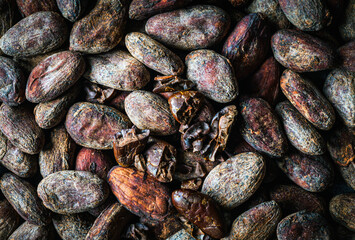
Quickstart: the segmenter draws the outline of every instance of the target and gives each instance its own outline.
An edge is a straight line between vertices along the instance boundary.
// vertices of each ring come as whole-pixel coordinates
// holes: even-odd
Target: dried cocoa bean
[[[20,217],[12,207],[7,200],[3,200],[1,201],[0,202],[0,239],[7,239],[10,235],[10,234],[16,230],[20,223]]]
[[[53,224],[57,232],[61,238],[61,239],[66,240],[70,240],[74,239],[81,240],[85,240],[86,236],[90,229],[94,221],[92,216],[91,216],[87,213],[80,213],[78,214],[65,215],[55,214],[53,217]]]
[[[329,209],[330,213],[334,220],[338,222],[352,231],[355,231],[355,194],[353,193],[350,193],[346,194],[341,194],[336,196],[331,199]]]

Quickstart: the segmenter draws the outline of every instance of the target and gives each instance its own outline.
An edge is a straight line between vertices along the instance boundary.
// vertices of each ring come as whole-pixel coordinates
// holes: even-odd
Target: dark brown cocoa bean
[[[49,52],[61,46],[67,38],[67,27],[65,21],[58,13],[52,12],[37,12],[21,20],[4,34],[0,40],[0,49],[6,54],[10,56],[23,57],[32,56]]]
[[[54,12],[58,10],[57,5],[55,0],[16,0],[17,5],[22,15],[26,17],[34,13],[42,11],[52,11]]]
[[[10,234],[16,230],[20,223],[20,217],[12,207],[7,200],[3,200],[1,201],[0,202],[0,239],[7,239],[10,235]]]
[[[339,31],[341,36],[345,41],[354,40],[355,38],[355,32],[354,27],[355,21],[353,15],[354,17],[355,11],[355,0],[348,0],[345,9],[345,15],[343,15],[343,22],[339,27]]]
[[[168,103],[162,98],[158,95],[147,91],[139,90],[131,93],[126,97],[125,102],[125,110],[129,118],[135,126],[136,125],[139,129],[146,129],[150,130],[151,134],[158,135],[169,135],[174,134],[177,130],[177,123],[170,112]]]
[[[265,164],[261,155],[251,152],[246,153],[242,153],[234,156],[216,166],[207,176],[204,181],[202,188],[202,193],[207,194],[223,207],[228,208],[233,208],[243,203],[253,195],[260,185],[265,174]]]
[[[84,13],[86,5],[88,5],[88,2],[90,1],[84,0],[58,0],[56,1],[59,9],[63,17],[67,19],[72,22],[73,22],[77,21],[80,16]]]
[[[260,13],[252,13],[243,18],[236,26],[225,42],[222,51],[222,55],[226,56],[231,62],[235,71],[237,79],[242,79],[246,77],[256,70],[260,66],[267,56],[269,50],[270,34],[270,29],[265,20],[265,16]]]
[[[285,70],[281,77],[280,84],[281,89],[284,94],[296,109],[310,122],[316,127],[322,130],[329,130],[333,125],[335,121],[335,114],[333,109],[329,102],[326,99],[311,82],[305,79],[298,74],[290,70]]]
[[[237,97],[238,93],[238,86],[234,71],[232,66],[228,59],[217,53],[211,50],[196,50],[187,55],[185,60],[187,67],[187,78],[196,84],[196,88],[202,93],[209,98],[217,102],[221,103],[225,103],[229,102],[233,100]]]
[[[243,213],[234,220],[231,231],[228,237],[224,238],[224,240],[231,240],[235,239],[242,240],[251,240],[268,239],[274,232],[281,217],[281,209],[275,201],[268,201],[260,204],[254,207]]]
[[[119,90],[124,91],[130,91],[137,90],[142,88],[148,83],[150,79],[150,75],[148,71],[144,66],[144,65],[130,55],[128,52],[119,50],[99,55],[92,55],[87,57],[88,65],[88,69],[85,74],[84,77],[92,82],[108,87]]]
[[[288,144],[287,143],[287,139],[283,132],[281,125],[279,121],[268,103],[264,100],[260,98],[249,98],[243,100],[240,104],[241,114],[243,119],[243,123],[240,130],[243,137],[251,146],[257,150],[265,153],[273,157],[281,157],[286,153]]]
[[[285,101],[279,103],[276,107],[276,111],[280,116],[282,120],[285,131],[288,138],[291,143],[295,148],[304,153],[310,155],[320,155],[324,154],[326,150],[325,143],[324,139],[310,123],[292,106],[290,102]]]
[[[210,5],[196,5],[196,6],[156,15],[150,18],[146,23],[145,30],[150,36],[162,43],[175,48],[185,50],[191,50],[211,47],[213,45],[220,41],[227,33],[230,23],[229,15],[223,10],[217,7]]]
[[[1,8],[0,15],[0,38],[14,25],[15,21],[15,17],[16,5],[15,1],[11,0],[0,0],[0,10]],[[1,56],[1,52],[0,50],[0,54]]]
[[[115,167],[108,173],[108,180],[112,191],[119,201],[124,206],[133,213],[141,217],[144,217],[153,221],[163,221],[167,216],[171,214],[172,208],[170,193],[167,187],[150,176],[145,176],[143,172],[140,172],[132,168]]]
[[[2,132],[1,130],[0,133],[0,160],[4,157],[7,151],[7,143],[8,141],[6,137]]]
[[[336,127],[332,129],[332,130],[328,136],[327,141],[327,147],[331,157],[336,164],[340,166],[348,166],[351,162],[355,162],[355,153],[353,145],[353,141],[352,136],[348,129],[344,126],[336,126]]]
[[[250,0],[227,0],[235,7],[239,7],[244,5],[248,3]]]
[[[336,196],[331,199],[329,209],[331,215],[333,219],[349,229],[349,230],[354,231],[355,231],[355,194],[353,193],[348,193],[346,194],[341,194]]]
[[[70,240],[75,239],[79,240],[83,240],[87,239],[85,238],[93,223],[94,219],[94,218],[87,213],[81,213],[77,214],[63,215],[58,214],[54,214],[53,219],[53,224],[57,232],[61,238],[61,239],[66,240]]]
[[[279,0],[279,3],[283,11],[287,18],[292,24],[298,28],[303,31],[318,31],[331,23],[332,17],[330,12],[325,4],[323,0],[308,0],[304,1],[290,0]]]
[[[75,85],[61,96],[58,98],[51,101],[45,102],[40,103],[35,106],[34,110],[35,120],[38,126],[44,129],[49,129],[54,127],[58,125],[65,117],[68,111],[70,106],[73,104],[79,93],[79,85]]]
[[[310,72],[324,70],[331,68],[335,65],[335,51],[324,41],[305,33],[294,30],[280,30],[273,35],[271,39],[271,44],[273,53],[275,58],[279,63],[285,67],[297,72]]]
[[[277,240],[287,240],[310,239],[317,239],[328,240],[332,239],[330,230],[326,220],[323,216],[317,213],[302,211],[290,215],[281,220],[278,225],[277,230]]]
[[[35,154],[39,153],[44,143],[44,134],[41,128],[36,124],[33,113],[31,111],[28,106],[11,107],[3,103],[0,109],[0,129],[3,133],[11,142],[14,146],[18,148],[22,151],[29,154]]]
[[[156,14],[167,11],[182,7],[187,4],[191,2],[191,0],[173,0],[169,1],[161,0],[153,0],[155,1],[147,0],[133,0],[130,5],[129,8],[129,18],[131,19],[138,20],[142,20]]]
[[[177,232],[168,238],[165,239],[168,240],[194,240],[195,238],[191,236],[192,235],[185,230],[186,229],[181,229],[181,230]]]
[[[5,173],[2,177],[0,181],[0,187],[2,192],[8,201],[21,217],[30,223],[41,226],[49,224],[51,220],[50,216],[50,212],[43,206],[40,200],[37,195],[36,190],[31,184],[10,173]]]
[[[352,41],[342,46],[338,49],[338,53],[340,57],[342,63],[342,67],[349,71],[354,72],[355,72],[355,41]]]
[[[0,163],[9,170],[18,176],[24,178],[26,178],[34,176],[37,172],[38,167],[37,166],[37,156],[27,154],[19,150],[19,149],[12,145],[10,141],[7,141],[6,153],[5,154],[2,159],[1,157],[0,159]]]
[[[104,151],[87,148],[82,148],[77,155],[76,160],[75,170],[80,171],[86,171],[91,172],[97,175],[102,179],[106,179],[109,171],[114,165],[114,163],[108,155]]]
[[[311,192],[319,192],[324,190],[329,187],[333,180],[333,174],[334,174],[332,166],[328,160],[325,156],[311,156],[300,153],[295,152],[288,155],[279,160],[278,164],[281,169],[291,180],[304,189]]]
[[[172,202],[174,206],[180,214],[184,215],[187,219],[197,226],[204,232],[210,236],[219,239],[225,236],[226,232],[226,227],[222,216],[220,210],[214,201],[208,196],[192,190],[182,189],[177,189],[172,194]]]
[[[47,139],[46,143],[43,148],[39,154],[39,162],[40,170],[41,174],[44,178],[53,173],[60,171],[73,169],[74,156],[76,147],[76,145],[67,132],[64,125],[60,125],[51,131],[49,139]]]
[[[52,228],[47,226],[40,226],[33,224],[32,224],[27,221],[26,221],[17,228],[11,235],[8,239],[11,240],[44,240],[51,239],[54,237],[51,233]]]
[[[351,161],[348,166],[339,166],[339,170],[341,174],[341,175],[347,184],[349,186],[353,189],[355,190],[355,161]]]
[[[348,71],[344,69],[335,69],[329,73],[323,87],[323,91],[328,100],[331,102],[344,122],[349,128],[355,128],[355,72]]]
[[[84,84],[84,89],[86,94],[85,99],[88,102],[94,103],[105,104],[115,97],[118,91],[115,89],[100,85],[89,81],[85,81]]]
[[[271,189],[269,193],[272,200],[276,201],[281,208],[284,216],[294,213],[299,211],[306,210],[310,212],[316,212],[320,214],[326,214],[327,211],[324,200],[316,194],[306,191],[299,187],[291,185],[277,185]]]
[[[79,102],[71,106],[66,117],[65,125],[68,132],[74,141],[79,145],[90,148],[99,149],[112,149],[112,143],[114,139],[114,135],[118,132],[123,129],[129,128],[132,125],[127,116],[115,109],[104,105],[85,102]]]
[[[25,101],[25,90],[26,80],[24,75],[22,71],[18,65],[11,59],[3,57],[0,57],[0,101],[1,101],[11,106],[16,106],[20,104]]]
[[[70,50],[82,52],[90,54],[95,54],[109,51],[119,44],[123,36],[124,24],[125,26],[128,5],[128,1],[104,0],[99,0],[93,10],[86,16],[80,20],[74,23],[70,36]]]
[[[38,64],[32,71],[28,79],[26,90],[26,99],[31,102],[38,103],[52,100],[58,97],[66,91],[76,83],[84,72],[85,70],[85,64],[84,60],[80,54],[74,52],[68,51],[63,51],[50,56]]]
[[[283,12],[281,8],[278,0],[253,0],[246,10],[250,13],[255,13],[259,12],[264,14],[269,21],[275,26],[276,26],[281,29],[288,28],[290,24],[290,23]]]
[[[133,215],[128,211],[119,203],[114,203],[106,208],[95,221],[86,236],[85,240],[99,240],[114,239],[118,239],[121,235],[123,233],[124,229],[133,218]]]
[[[148,36],[142,33],[136,32],[132,32],[127,34],[125,38],[125,44],[127,48],[131,55],[148,67],[164,75],[181,75],[184,71],[184,64],[180,58],[174,53],[158,42],[154,40]]]

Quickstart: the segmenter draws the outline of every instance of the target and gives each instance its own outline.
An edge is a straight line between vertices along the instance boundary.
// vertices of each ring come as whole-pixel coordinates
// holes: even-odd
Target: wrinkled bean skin
[[[82,15],[88,2],[88,0],[56,0],[57,4],[58,7],[63,17],[72,22],[73,22],[77,21],[80,16]]]
[[[2,159],[1,157],[0,159],[0,163],[9,170],[18,176],[24,178],[26,178],[34,176],[37,172],[38,167],[37,166],[37,156],[33,155],[30,155],[21,151],[10,143],[8,140],[7,142],[6,152]]]
[[[175,48],[185,50],[192,50],[196,49],[207,48],[217,43],[226,35],[229,28],[230,22],[228,14],[223,10],[217,7],[210,5],[198,5],[192,7],[156,15],[150,18],[146,23],[145,30],[150,36],[162,43]]]
[[[28,107],[24,106],[14,107],[10,107],[3,103],[0,109],[0,129],[7,138],[14,146],[18,148],[22,151],[29,154],[35,154],[39,153],[44,143],[44,133],[40,127],[36,123],[33,114]]]
[[[6,55],[17,57],[25,57],[32,56],[49,52],[61,46],[67,38],[67,27],[65,21],[58,13],[52,12],[37,12],[23,19],[7,31],[0,40],[0,48]]]
[[[75,142],[71,138],[65,129],[64,125],[60,125],[51,131],[49,139],[47,139],[46,143],[43,148],[39,154],[39,163],[41,175],[45,178],[47,176],[55,172],[72,169],[73,167],[74,157],[76,146]]]
[[[174,53],[170,50],[158,42],[154,40],[148,36],[142,33],[136,32],[131,32],[126,35],[125,39],[125,43],[126,47],[133,57],[134,57],[148,67],[164,75],[181,75],[184,71],[184,64],[180,58]]]
[[[337,165],[345,167],[349,165],[350,163],[355,162],[355,153],[353,145],[353,139],[351,135],[351,134],[346,127],[342,126],[336,126],[331,130],[330,135],[328,135],[327,141],[327,145],[328,151],[333,160]],[[346,180],[345,181],[350,178],[344,178]]]
[[[243,79],[249,75],[259,67],[265,59],[269,50],[270,34],[270,29],[265,20],[265,16],[260,13],[252,13],[243,18],[236,26],[225,42],[221,53],[230,60],[235,70],[237,79]]]
[[[148,83],[150,79],[150,75],[148,71],[144,66],[144,65],[130,55],[127,51],[115,51],[104,54],[96,55],[89,56],[86,58],[88,62],[88,68],[84,76],[90,81],[104,86],[123,91],[130,91],[137,90],[144,87]]]
[[[49,224],[51,220],[50,213],[43,205],[37,195],[36,190],[31,184],[10,173],[5,173],[0,180],[0,187],[2,192],[8,201],[21,217],[30,223],[41,226]]]
[[[318,31],[331,23],[332,17],[330,12],[323,1],[319,0],[307,0],[303,1],[291,0],[279,0],[279,3],[284,13],[290,22],[299,29],[306,31]]]
[[[186,56],[187,78],[196,84],[196,88],[202,93],[209,98],[217,102],[221,103],[225,103],[229,102],[233,100],[237,97],[238,93],[238,86],[234,71],[232,66],[228,59],[217,53],[211,50],[197,50],[192,52]]]
[[[78,95],[80,90],[78,85],[74,85],[74,86],[61,96],[58,98],[51,101],[45,102],[40,103],[35,106],[34,110],[35,120],[38,126],[44,129],[50,129],[60,124],[65,117],[70,107],[74,102]]]
[[[52,55],[40,62],[32,71],[28,79],[26,90],[26,99],[31,102],[36,103],[49,101],[57,98],[76,83],[84,72],[85,68],[85,63],[83,57],[77,53],[69,51],[64,51]]]
[[[272,188],[269,193],[271,199],[277,202],[279,206],[280,206],[282,210],[283,216],[287,216],[288,215],[299,211],[306,210],[310,212],[316,212],[320,214],[326,214],[326,209],[325,202],[322,198],[315,194],[307,191],[299,187],[292,185],[279,185]]]
[[[309,72],[325,70],[331,68],[335,65],[335,51],[324,41],[305,33],[294,30],[286,29],[288,30],[280,30],[273,35],[271,39],[271,44],[273,53],[275,58],[280,64],[289,69],[298,72]]]
[[[195,238],[190,235],[185,229],[183,229],[177,232],[173,235],[168,238],[165,239],[167,240],[194,240]]]
[[[96,175],[89,172],[81,171],[66,170],[53,173],[42,179],[37,188],[38,195],[41,199],[46,207],[55,213],[64,214],[70,214],[84,212],[90,209],[98,206],[104,202],[108,196],[109,192],[107,184],[100,178]]]
[[[320,192],[324,190],[329,187],[333,180],[333,169],[327,158],[324,156],[311,156],[300,153],[291,153],[281,159],[278,163],[279,166],[283,171],[291,180],[304,189],[311,192]]]
[[[0,201],[0,239],[7,239],[13,231],[15,231],[18,226],[19,226],[20,222],[20,217],[12,207],[7,200],[4,200]]]
[[[79,145],[90,148],[99,149],[112,149],[112,144],[114,137],[114,135],[122,129],[128,128],[132,125],[127,116],[115,109],[104,105],[85,102],[78,102],[71,106],[66,117],[65,125],[68,132],[74,141]]]
[[[211,198],[206,195],[200,193],[192,190],[184,189],[175,190],[172,194],[172,203],[179,213],[183,215],[204,232],[210,236],[219,239],[225,236],[225,231],[226,227],[224,224],[224,220],[218,207]]]
[[[353,193],[348,193],[346,194],[341,194],[336,196],[331,199],[329,209],[331,215],[333,219],[352,231],[355,231],[355,194]]]
[[[75,214],[65,215],[55,214],[53,217],[53,224],[57,232],[61,238],[61,239],[66,240],[70,240],[74,239],[79,240],[85,240],[87,234],[91,227],[93,223],[93,218],[87,213],[78,213],[80,214]]]
[[[342,67],[349,71],[354,72],[355,72],[355,41],[352,41],[342,46],[338,49],[338,53],[341,59],[342,63]]]
[[[305,79],[298,74],[290,70],[285,70],[282,75],[280,81],[280,85],[281,89],[284,94],[295,108],[310,122],[316,127],[322,130],[329,130],[333,125],[335,121],[335,115],[334,110],[330,104],[317,88],[309,81]]]
[[[128,210],[137,215],[153,221],[163,221],[167,216],[171,214],[172,208],[170,193],[167,187],[150,176],[145,176],[143,172],[138,171],[132,168],[126,168],[115,166],[117,167],[112,168],[108,175],[108,182],[113,193],[121,204],[125,206]]]
[[[162,0],[133,0],[130,5],[129,8],[129,18],[131,19],[138,20],[142,20],[158,13],[172,10],[178,8],[182,7],[187,4],[193,1],[191,0],[168,0],[170,1]]]
[[[0,57],[0,101],[1,101],[11,106],[17,106],[25,101],[25,91],[26,79],[23,72],[15,62],[11,58]]]
[[[232,240],[236,239],[241,240],[253,240],[268,239],[273,233],[277,226],[277,224],[281,218],[281,209],[275,201],[268,201],[270,202],[265,202],[258,205],[243,213],[235,219],[232,225],[231,234],[223,240]]]
[[[283,125],[287,136],[292,145],[300,151],[306,154],[311,155],[320,155],[324,154],[326,150],[325,143],[323,138],[317,131],[288,101],[284,101],[279,103],[276,107],[276,111],[282,119]]]
[[[328,240],[332,239],[331,237],[331,233],[325,218],[321,215],[317,213],[302,211],[290,215],[281,220],[278,225],[277,230],[277,236],[278,240],[287,240],[310,239],[317,239]]]
[[[283,131],[280,123],[270,106],[266,101],[260,98],[249,98],[243,100],[240,104],[241,113],[243,120],[243,124],[240,130],[243,137],[245,141],[249,143],[252,147],[259,151],[263,152],[273,157],[281,157],[286,153],[288,145],[287,143],[287,139]]]
[[[158,135],[169,135],[174,134],[177,130],[177,123],[173,117],[170,111],[167,101],[162,98],[158,95],[147,91],[139,90],[131,93],[126,97],[125,102],[125,110],[128,116],[132,123],[140,129],[149,129],[151,132],[151,134]]]
[[[96,54],[109,51],[119,44],[123,36],[124,24],[125,26],[128,5],[126,0],[119,1],[115,0],[99,0],[93,10],[86,16],[80,20],[74,23],[70,36],[70,50],[77,51],[89,54]]]
[[[17,5],[22,15],[26,17],[34,13],[42,11],[52,11],[54,12],[58,10],[56,2],[56,0],[16,0]]]
[[[33,224],[32,224],[27,221],[26,221],[17,228],[11,235],[8,239],[11,240],[47,240],[52,238],[50,231],[52,230],[52,228],[47,226],[40,226]]]
[[[230,209],[236,207],[244,202],[253,195],[260,185],[265,174],[265,164],[262,156],[256,153],[250,152],[246,153],[242,153],[234,156],[216,166],[207,176],[204,181],[201,192],[213,198],[220,206]]]
[[[335,69],[328,75],[323,87],[323,91],[328,100],[331,102],[346,125],[351,128],[355,128],[355,73],[342,69]]]

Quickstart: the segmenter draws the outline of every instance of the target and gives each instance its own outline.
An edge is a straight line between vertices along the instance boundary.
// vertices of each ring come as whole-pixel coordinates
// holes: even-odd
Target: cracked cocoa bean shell
[[[106,182],[93,173],[82,171],[65,170],[63,171],[55,172],[42,179],[37,188],[38,195],[41,199],[46,207],[55,213],[64,214],[81,213],[98,206],[106,200],[109,194],[109,189]]]
[[[0,181],[0,187],[2,192],[8,201],[21,217],[30,223],[41,226],[49,224],[51,220],[50,211],[44,207],[37,195],[36,189],[29,183],[10,173],[5,173],[2,177]]]
[[[330,200],[329,210],[332,217],[336,222],[338,222],[347,228],[352,231],[355,231],[355,194],[353,193],[348,193],[346,194],[341,194],[334,197]]]

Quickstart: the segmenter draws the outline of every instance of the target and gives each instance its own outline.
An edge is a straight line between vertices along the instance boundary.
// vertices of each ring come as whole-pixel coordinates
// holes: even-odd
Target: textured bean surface
[[[344,45],[339,48],[338,51],[339,54],[342,62],[342,67],[343,67],[349,71],[355,72],[355,41],[351,41]]]
[[[57,4],[58,7],[60,11],[64,18],[68,19],[69,21],[74,22],[81,16],[84,11],[88,1],[86,0],[56,0]]]
[[[329,209],[330,213],[334,220],[338,222],[352,231],[355,231],[355,193],[349,193],[347,194],[341,194],[336,196],[331,199]]]
[[[345,167],[349,165],[350,163],[355,162],[355,151],[353,145],[353,139],[352,135],[345,126],[337,126],[333,128],[328,136],[327,141],[327,145],[328,151],[333,160],[337,165]],[[350,178],[344,178],[346,180]]]
[[[39,184],[37,189],[38,195],[42,200],[44,205],[52,211],[61,214],[68,214],[84,212],[90,209],[98,206],[104,202],[108,196],[109,192],[107,184],[99,177],[89,172],[81,171],[73,171],[67,170],[53,173],[44,178]]]
[[[227,208],[233,208],[241,204],[253,195],[260,185],[265,173],[265,164],[263,158],[258,153],[247,152],[249,153],[242,153],[234,156],[216,166],[207,176],[204,181],[201,192],[213,198],[220,206]]]
[[[75,214],[65,215],[55,214],[53,217],[53,224],[56,230],[60,237],[64,240],[70,240],[74,239],[79,240],[85,240],[87,234],[91,227],[93,223],[93,217],[91,216],[87,213],[78,213],[80,214]]]
[[[11,235],[8,239],[11,240],[47,240],[52,238],[50,237],[53,237],[50,232],[52,228],[51,228],[47,226],[40,226],[33,224],[32,224],[27,221],[26,221],[17,228]]]
[[[7,200],[4,200],[0,201],[0,239],[7,239],[12,232],[16,230],[20,223],[20,217],[9,203]]]

